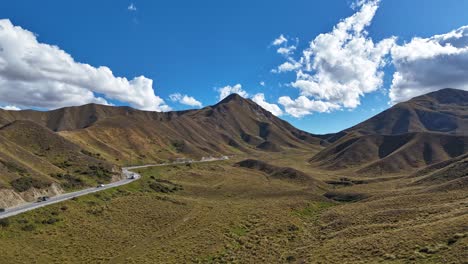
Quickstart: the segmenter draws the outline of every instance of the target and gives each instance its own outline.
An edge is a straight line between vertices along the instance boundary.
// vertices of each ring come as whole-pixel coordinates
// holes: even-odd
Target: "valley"
[[[0,248],[4,261],[28,262],[36,260],[40,263],[60,262],[149,263],[159,262],[174,263],[280,262],[285,263],[334,263],[344,259],[354,263],[385,262],[449,263],[466,258],[467,237],[466,228],[468,199],[464,190],[445,191],[429,190],[425,187],[409,186],[416,180],[405,178],[388,179],[365,184],[323,189],[316,182],[343,175],[325,171],[305,170],[308,179],[283,177],[269,175],[257,169],[234,166],[242,157],[233,160],[208,163],[172,165],[138,169],[142,179],[121,187],[78,198],[10,218],[8,225],[1,228]],[[287,159],[276,153],[264,158],[265,162],[284,166],[298,164],[307,167],[303,152],[290,152]],[[334,201],[322,195],[330,191],[365,195],[364,199],[357,201]],[[353,178],[353,180],[371,180],[374,178]],[[52,225],[50,219],[57,219]]]
[[[330,135],[315,135],[297,129],[249,100],[234,94],[217,104],[198,110],[164,113],[141,111],[125,107],[90,105],[60,109],[48,112],[30,111],[0,111],[0,179],[2,195],[0,201],[4,207],[17,205],[47,194],[52,185],[61,193],[80,190],[98,184],[111,184],[122,179],[120,169],[125,166],[177,162],[154,167],[131,168],[142,176],[139,180],[44,207],[0,220],[0,253],[5,263],[240,263],[463,263],[468,253],[468,92],[452,89],[443,89],[397,105],[351,128]],[[230,159],[201,163],[190,163],[186,160],[229,155]]]

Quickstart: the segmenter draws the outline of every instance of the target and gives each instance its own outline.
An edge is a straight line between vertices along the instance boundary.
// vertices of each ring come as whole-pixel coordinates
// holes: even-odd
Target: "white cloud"
[[[302,67],[302,66],[300,63],[293,61],[289,62],[286,62],[278,66],[277,69],[273,69],[272,72],[275,73],[280,73],[292,71],[296,70]]]
[[[284,36],[282,33],[278,38],[273,41],[272,44],[274,46],[278,46],[282,44],[287,42],[288,41]]]
[[[116,100],[127,103],[133,107],[146,110],[166,111],[171,109],[165,104],[164,100],[154,94],[153,85],[153,80],[140,76],[130,80],[124,77],[116,77],[108,67],[103,66],[96,68],[90,65],[77,62],[67,53],[56,46],[40,43],[33,33],[22,28],[14,25],[7,19],[2,19],[0,23],[0,99],[5,103],[28,107],[55,108],[66,106],[94,103],[108,104],[107,99]],[[101,93],[104,97],[96,95]]]
[[[413,97],[444,88],[455,88],[468,90],[468,26],[465,26],[442,35],[438,35],[428,38],[413,38],[410,42],[400,46],[394,46],[392,49],[392,57],[396,72],[394,73],[391,87],[389,95],[392,103],[395,103],[407,100]]]
[[[252,101],[253,101],[271,113],[276,116],[280,116],[284,113],[283,112],[278,105],[266,102],[265,99],[265,97],[263,93],[258,93],[252,97]]]
[[[202,107],[202,103],[194,98],[194,97],[186,95],[183,95],[179,93],[175,93],[170,95],[169,96],[171,100],[171,101],[190,106],[197,107]]]
[[[324,112],[328,112],[339,109],[340,105],[328,102],[312,100],[304,96],[300,96],[294,100],[287,96],[283,96],[279,98],[278,103],[284,106],[286,112],[292,116],[297,118],[317,112],[323,113]]]
[[[217,89],[217,91],[219,92],[219,96],[218,98],[220,102],[222,100],[231,94],[234,93],[236,93],[245,98],[249,97],[248,96],[248,93],[242,89],[242,85],[241,84],[237,84],[233,86],[228,86],[230,85]]]
[[[22,110],[18,107],[13,105],[9,105],[5,106],[0,106],[1,109],[13,111],[17,111]]]
[[[133,4],[135,3],[132,3],[126,8],[130,11],[137,11],[137,9],[135,5]]]
[[[395,42],[395,38],[389,38],[376,43],[369,37],[365,29],[371,22],[378,8],[379,0],[365,0],[356,2],[355,6],[360,8],[356,13],[338,23],[331,32],[318,35],[303,52],[302,57],[297,61],[290,59],[274,70],[277,72],[296,71],[296,80],[290,85],[299,89],[300,95],[304,97],[299,101],[304,102],[306,97],[315,98],[310,102],[321,102],[331,107],[332,110],[344,107],[352,109],[360,105],[360,97],[367,93],[375,91],[383,85],[383,73],[382,69],[386,64],[386,58]],[[316,110],[311,106],[310,111],[296,111],[296,115]],[[312,103],[318,106],[319,103]]]
[[[282,55],[287,56],[291,55],[296,49],[296,46],[292,45],[291,46],[281,47],[277,49],[277,53]]]
[[[259,84],[262,86],[265,86],[265,82],[263,81],[262,80]]]

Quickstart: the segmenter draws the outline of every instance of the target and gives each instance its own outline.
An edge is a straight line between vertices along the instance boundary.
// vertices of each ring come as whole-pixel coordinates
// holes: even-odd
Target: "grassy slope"
[[[41,189],[53,183],[61,183],[65,189],[75,189],[96,184],[96,182],[109,182],[112,176],[112,171],[118,172],[116,167],[91,153],[85,151],[76,145],[46,128],[39,125],[33,122],[24,120],[22,121],[16,121],[4,127],[0,128],[0,170],[1,174],[0,181],[0,185],[5,188],[11,187],[13,181],[22,178],[30,178],[41,183]]]
[[[319,149],[320,138],[295,128],[288,123],[276,117],[256,104],[252,101],[233,94],[217,104],[202,109],[161,113],[155,112],[141,111],[127,107],[115,107],[91,104],[75,107],[69,107],[46,112],[30,111],[8,111],[0,110],[0,125],[7,125],[16,120],[28,120],[46,127],[78,145],[82,148],[94,153],[98,153],[109,162],[120,165],[149,163],[181,157],[190,157],[199,158],[212,155],[235,155],[244,153],[263,152],[275,152],[292,148],[303,149]]]
[[[389,181],[353,185],[349,187],[335,187],[337,191],[369,194],[371,198],[353,203],[337,203],[326,199],[316,191],[312,192],[297,182],[273,178],[258,171],[231,166],[237,161],[227,161],[188,166],[184,165],[142,169],[143,179],[132,184],[34,211],[9,219],[10,225],[0,229],[0,252],[5,263],[37,261],[43,263],[57,262],[150,263],[218,262],[261,263],[294,262],[304,261],[308,263],[377,262],[459,263],[467,257],[467,203],[466,190],[429,193],[418,187],[407,187],[410,179],[400,178]],[[324,180],[342,176],[315,169],[307,165],[304,153],[266,154],[263,159],[280,166],[289,166],[303,170],[313,177]],[[168,193],[160,193],[153,190],[170,190],[174,188],[178,190]]]
[[[335,142],[320,152],[311,159],[311,162],[327,169],[334,170],[353,168],[358,172],[364,174],[409,173],[417,169],[453,158],[467,152],[468,150],[468,136],[421,132],[396,135],[370,135],[362,136],[348,135]]]

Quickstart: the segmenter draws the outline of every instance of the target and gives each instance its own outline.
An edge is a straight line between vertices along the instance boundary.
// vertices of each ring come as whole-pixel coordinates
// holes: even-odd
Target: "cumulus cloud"
[[[296,46],[292,45],[291,46],[281,47],[277,49],[277,53],[282,55],[287,56],[291,55],[296,49]]]
[[[323,112],[323,107],[329,107],[326,111],[339,109],[343,107],[352,109],[360,105],[360,97],[367,93],[375,91],[383,85],[383,68],[386,64],[386,59],[395,43],[395,38],[390,38],[374,43],[365,29],[371,22],[379,6],[379,0],[362,0],[354,4],[358,9],[356,13],[338,23],[331,32],[321,34],[311,41],[309,47],[303,50],[301,58],[296,61],[290,58],[275,70],[277,72],[296,71],[296,80],[291,83],[292,87],[299,89],[301,97],[290,101],[283,97],[283,102],[292,107],[291,101],[305,103],[307,98],[311,103],[307,110],[301,106],[300,111],[290,107],[285,109],[287,113],[289,108],[292,115],[300,116],[314,111]]]
[[[301,64],[297,62],[292,60],[291,62],[285,62],[277,67],[277,69],[273,69],[272,72],[275,73],[280,73],[294,71],[301,68],[302,66]]]
[[[407,100],[413,97],[443,88],[455,88],[468,90],[468,25],[441,35],[436,35],[429,38],[414,38],[409,42],[400,46],[394,46],[391,51],[393,63],[396,70],[394,73],[389,95],[392,103],[396,103]]]
[[[263,81],[262,80],[259,84],[262,86],[265,86],[265,82]]]
[[[312,114],[314,112],[319,112],[321,113],[339,109],[340,107],[339,105],[334,103],[315,100],[311,100],[305,96],[300,96],[294,100],[287,96],[283,96],[279,98],[278,103],[282,105],[287,113],[294,117],[300,118],[306,115]]]
[[[241,84],[237,84],[233,86],[230,86],[230,85],[220,88],[216,89],[219,93],[219,97],[218,98],[220,102],[222,100],[231,94],[234,93],[236,93],[245,98],[246,98],[249,96],[247,92],[246,91],[242,89],[242,85]]]
[[[276,68],[271,70],[272,73],[279,73],[293,71],[299,69],[301,66],[301,64],[294,60],[292,56],[295,50],[297,49],[298,39],[296,39],[296,44],[294,45],[288,45],[289,40],[282,35],[276,39],[272,42],[272,45],[277,46],[281,46],[277,49],[277,53],[283,56],[287,61]]]
[[[282,44],[287,42],[288,41],[284,36],[282,33],[278,38],[275,39],[272,43],[273,46],[277,46],[282,45]]]
[[[14,25],[7,19],[1,19],[0,24],[0,98],[4,103],[27,107],[55,108],[90,103],[108,104],[109,99],[125,102],[133,107],[145,110],[166,111],[170,109],[161,98],[155,95],[153,88],[153,80],[140,76],[130,80],[124,77],[116,77],[108,67],[101,66],[97,68],[87,64],[77,62],[67,53],[58,47],[38,42],[36,35],[29,31]]]
[[[265,97],[263,93],[257,93],[259,94],[255,94],[252,98],[252,102],[253,101],[271,113],[276,116],[280,116],[284,113],[283,112],[278,105],[271,103],[266,102]]]
[[[170,95],[169,96],[170,100],[174,102],[178,102],[178,103],[190,106],[197,107],[202,107],[202,103],[194,98],[194,97],[186,95],[183,95],[179,93],[175,93]]]
[[[137,7],[133,4],[135,3],[132,3],[126,8],[130,11],[137,11]]]
[[[13,105],[9,105],[5,106],[0,106],[1,109],[13,111],[17,111],[22,110],[18,107]]]

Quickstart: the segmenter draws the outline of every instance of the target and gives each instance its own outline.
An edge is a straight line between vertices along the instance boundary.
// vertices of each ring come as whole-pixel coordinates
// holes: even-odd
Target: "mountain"
[[[117,107],[92,104],[74,107],[68,107],[50,111],[12,111],[0,110],[0,170],[5,172],[0,178],[0,186],[4,188],[13,188],[12,181],[25,178],[29,181],[34,180],[35,186],[28,184],[29,188],[22,188],[16,191],[24,191],[33,187],[51,186],[54,182],[70,188],[92,185],[99,181],[108,182],[117,169],[114,165],[145,163],[151,163],[183,157],[200,158],[204,156],[213,156],[282,151],[288,149],[320,150],[320,138],[295,128],[288,123],[278,118],[255,103],[236,94],[232,94],[215,105],[196,110],[169,112],[164,113],[138,110],[128,107]]]
[[[311,163],[320,167],[333,170],[348,169],[360,174],[406,173],[433,164],[454,158],[468,152],[468,92],[454,89],[444,89],[417,97],[406,102],[400,103],[381,113],[355,126],[335,134],[330,135],[323,140],[328,146],[310,159]]]
[[[406,102],[402,102],[379,114],[357,125],[345,130],[346,133],[357,132],[363,134],[371,134],[392,135],[413,132],[438,132],[452,134],[462,134],[468,132],[468,91],[446,88],[420,96],[414,98]]]
[[[0,125],[4,125],[15,120],[30,120],[57,132],[66,138],[91,151],[99,153],[104,157],[110,160],[115,158],[128,160],[132,157],[144,161],[151,161],[181,156],[200,156],[242,153],[256,151],[279,151],[289,148],[307,148],[314,147],[319,144],[320,139],[313,135],[295,128],[288,123],[276,117],[249,99],[245,99],[236,94],[232,94],[217,104],[198,110],[194,110],[162,113],[136,110],[128,107],[115,107],[92,104],[81,106],[64,108],[48,112],[30,111],[0,111]]]

